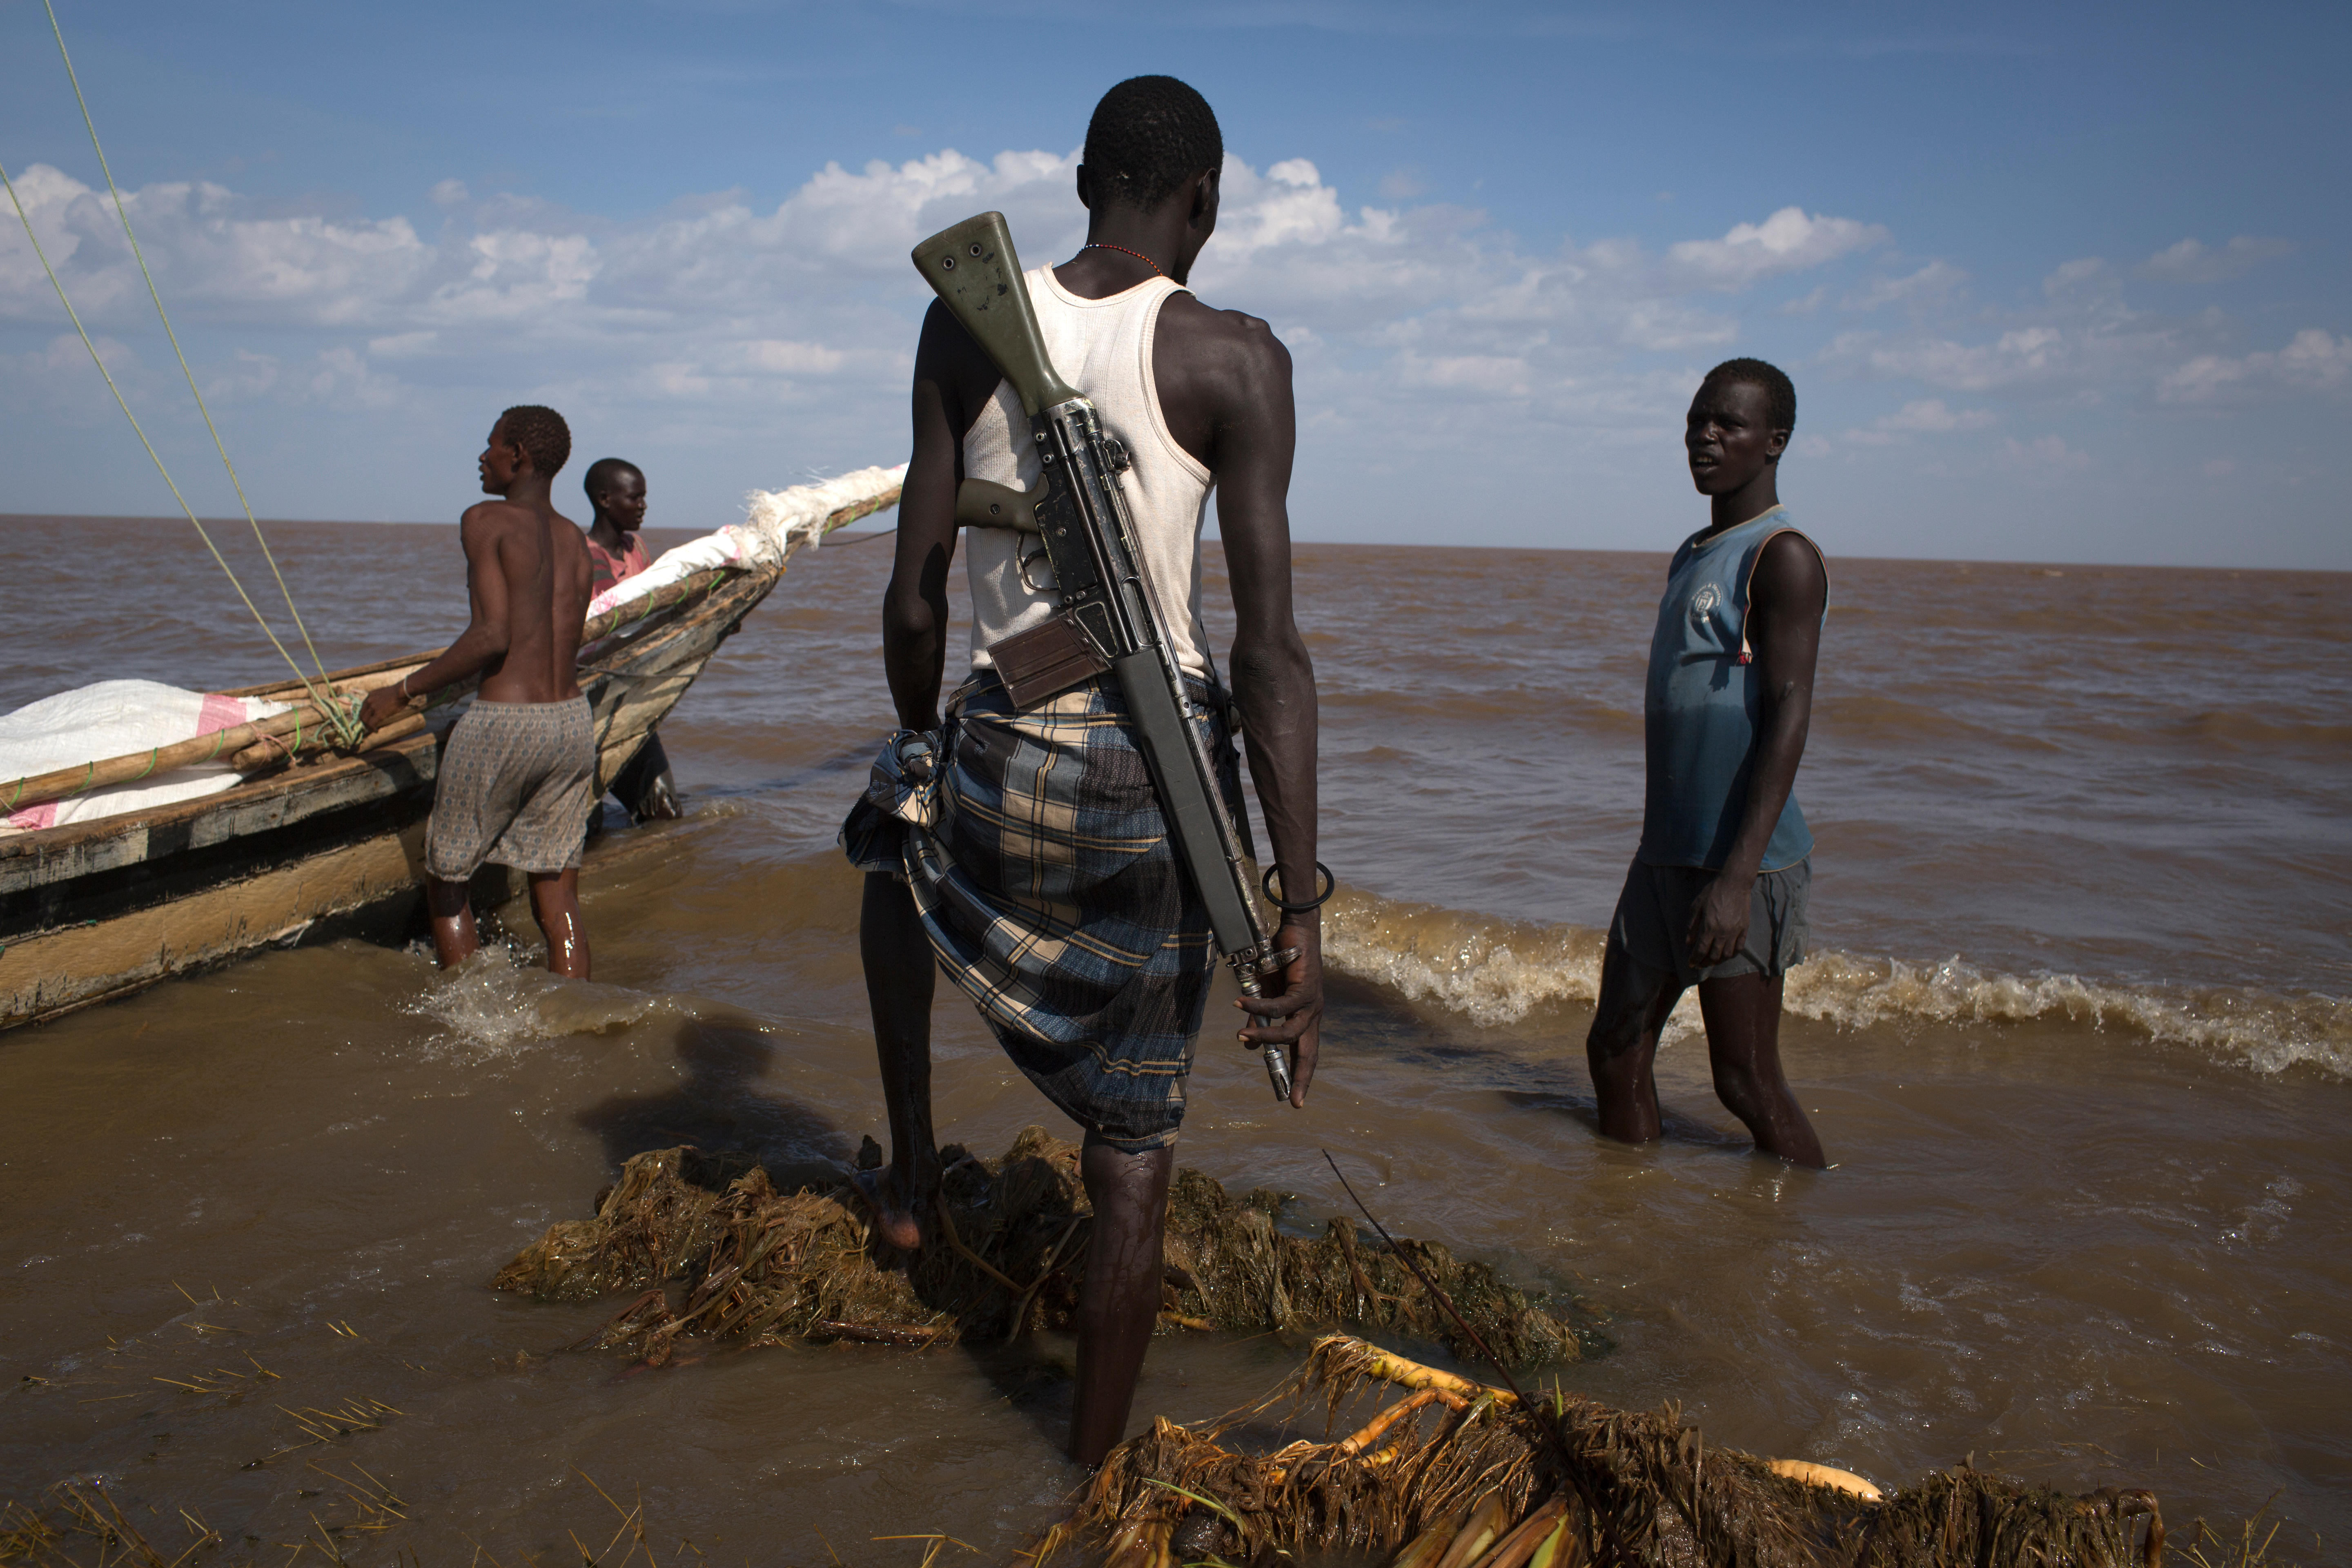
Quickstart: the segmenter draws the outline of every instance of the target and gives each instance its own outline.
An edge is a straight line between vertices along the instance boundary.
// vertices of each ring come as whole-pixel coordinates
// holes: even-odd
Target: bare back
[[[593,565],[579,528],[552,510],[509,500],[482,501],[466,513],[461,527],[468,564],[468,589],[474,624],[505,649],[484,670],[480,699],[495,702],[534,703],[563,701],[578,696],[576,660],[593,580]]]

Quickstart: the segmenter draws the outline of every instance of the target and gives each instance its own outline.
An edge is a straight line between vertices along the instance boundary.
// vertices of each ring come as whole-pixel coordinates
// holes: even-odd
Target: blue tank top
[[[1636,858],[1652,864],[1714,868],[1723,865],[1738,833],[1752,770],[1760,691],[1746,633],[1750,578],[1763,548],[1775,534],[1793,531],[1786,508],[1778,508],[1715,535],[1693,535],[1674,555],[1653,639],[1645,690],[1646,794],[1643,829]],[[1813,840],[1792,790],[1769,840],[1760,870],[1781,870],[1807,858]]]

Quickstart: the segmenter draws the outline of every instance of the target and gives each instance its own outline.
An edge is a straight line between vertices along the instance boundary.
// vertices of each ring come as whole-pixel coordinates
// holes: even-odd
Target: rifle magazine
[[[1109,669],[1111,665],[1097,644],[1069,613],[1064,612],[1032,628],[992,643],[986,650],[1015,708],[1025,711]]]

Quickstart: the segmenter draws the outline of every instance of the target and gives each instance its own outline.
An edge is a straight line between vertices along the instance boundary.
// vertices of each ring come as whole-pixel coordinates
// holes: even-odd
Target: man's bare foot
[[[875,1231],[888,1245],[909,1252],[920,1247],[923,1238],[919,1215],[911,1205],[894,1202],[898,1185],[892,1172],[887,1168],[852,1171],[849,1183],[872,1213]]]

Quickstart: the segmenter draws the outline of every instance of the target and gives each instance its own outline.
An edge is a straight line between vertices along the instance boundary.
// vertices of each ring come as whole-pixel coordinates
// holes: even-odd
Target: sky
[[[139,241],[255,508],[264,518],[446,521],[476,499],[474,457],[500,407],[543,401],[571,418],[576,464],[625,455],[647,472],[653,526],[704,530],[740,517],[744,493],[906,456],[908,374],[926,292],[906,258],[918,239],[978,210],[1003,209],[1030,265],[1066,258],[1085,235],[1072,175],[1094,100],[1124,76],[1165,71],[1194,84],[1217,110],[1227,146],[1223,218],[1191,281],[1207,302],[1265,317],[1294,353],[1301,425],[1293,527],[1304,540],[1664,549],[1706,521],[1681,462],[1681,414],[1708,365],[1739,353],[1780,363],[1801,394],[1781,496],[1832,554],[2352,569],[2352,509],[2336,477],[2352,404],[2352,98],[2338,88],[2352,16],[2342,5],[1557,5],[1272,0],[1218,5],[655,3],[56,3]],[[126,246],[38,0],[0,0],[0,156],[72,300],[190,501],[209,516],[237,509]],[[0,511],[161,515],[173,504],[68,324],[11,207],[0,205]]]

